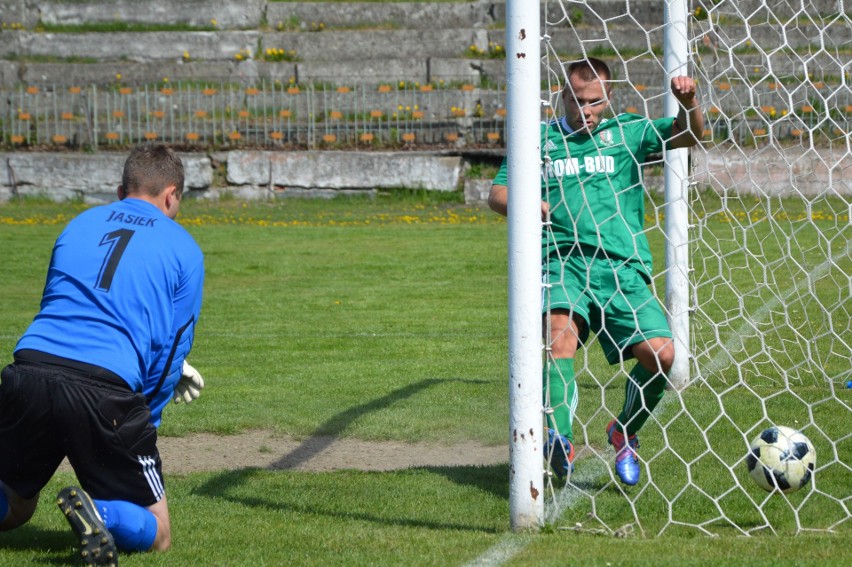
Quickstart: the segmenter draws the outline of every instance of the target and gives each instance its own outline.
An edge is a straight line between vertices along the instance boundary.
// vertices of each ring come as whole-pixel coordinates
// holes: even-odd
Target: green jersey
[[[542,228],[542,251],[544,257],[580,253],[630,263],[648,280],[652,272],[652,259],[644,228],[644,188],[641,168],[648,155],[662,151],[666,140],[671,137],[674,117],[651,120],[635,114],[621,114],[609,119],[603,120],[591,135],[573,132],[563,120],[543,123],[541,128],[542,160],[542,200],[549,202],[551,226]],[[507,186],[507,165],[505,159],[493,183]]]

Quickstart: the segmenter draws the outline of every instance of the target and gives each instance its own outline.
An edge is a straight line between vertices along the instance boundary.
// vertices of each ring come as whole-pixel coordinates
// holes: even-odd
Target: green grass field
[[[669,401],[657,417],[664,429],[649,423],[640,454],[651,462],[639,486],[623,490],[611,480],[608,463],[598,457],[579,457],[574,487],[552,494],[563,513],[539,533],[512,534],[509,526],[508,463],[476,467],[429,466],[389,472],[338,471],[332,472],[274,471],[253,468],[167,476],[174,548],[166,554],[122,555],[121,565],[567,565],[848,565],[852,446],[849,435],[851,390],[831,390],[824,380],[800,380],[785,390],[771,376],[745,388],[737,375],[721,371]],[[168,408],[160,436],[185,436],[202,431],[226,435],[259,428],[304,441],[319,434],[370,441],[449,443],[472,440],[490,446],[508,445],[506,221],[488,211],[431,195],[390,195],[371,200],[185,203],[180,219],[205,251],[207,275],[202,315],[190,361],[204,374],[207,386],[197,403]],[[8,363],[15,343],[37,310],[52,241],[82,206],[29,200],[0,205],[0,249],[5,260],[0,288],[0,350]],[[768,495],[749,482],[744,470],[742,429],[754,426],[765,416],[796,418],[816,426],[808,431],[818,453],[817,491],[808,488],[787,498]],[[60,472],[45,490],[36,515],[26,527],[0,535],[0,565],[68,564],[73,558],[73,538],[52,498],[73,476]],[[605,414],[619,409],[624,382],[603,364],[596,345],[584,352],[584,366],[599,379],[581,381],[581,438],[602,451]],[[848,333],[849,293],[838,273],[851,273],[848,256],[815,287],[813,296],[835,300],[847,316],[837,334]],[[720,251],[742,231],[761,233],[765,225],[722,218],[711,204],[703,224],[721,244],[710,247]],[[834,243],[849,236],[849,218],[815,221]],[[801,232],[803,254],[814,256],[821,237]],[[731,270],[738,287],[750,285],[754,274]],[[772,328],[780,348],[796,334]],[[841,347],[823,361],[836,373]],[[659,262],[661,238],[651,235]],[[723,307],[735,297],[711,297]],[[746,202],[740,206],[748,219],[754,213]]]

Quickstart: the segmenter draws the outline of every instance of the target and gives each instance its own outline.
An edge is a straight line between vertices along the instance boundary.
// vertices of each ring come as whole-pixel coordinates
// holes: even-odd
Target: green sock
[[[632,436],[641,429],[654,409],[663,398],[667,381],[666,376],[662,373],[654,373],[637,363],[630,372],[625,388],[625,399],[623,409],[617,420],[624,426],[628,436]]]
[[[544,405],[554,411],[547,415],[547,423],[549,428],[553,429],[573,443],[572,423],[578,400],[578,395],[574,372],[574,358],[566,358],[562,359],[552,359],[549,367],[545,369],[544,384]]]

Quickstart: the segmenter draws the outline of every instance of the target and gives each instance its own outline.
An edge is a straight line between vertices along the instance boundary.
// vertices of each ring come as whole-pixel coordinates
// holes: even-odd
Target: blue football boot
[[[615,470],[622,483],[633,486],[638,483],[640,478],[640,467],[636,450],[639,446],[638,437],[634,434],[626,439],[624,434],[617,425],[616,419],[607,424],[608,443],[614,447],[616,453]]]

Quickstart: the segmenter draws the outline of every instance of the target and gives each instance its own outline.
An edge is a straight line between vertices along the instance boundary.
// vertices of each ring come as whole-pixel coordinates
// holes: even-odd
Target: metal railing
[[[179,147],[212,148],[256,147],[271,148],[403,147],[408,146],[500,145],[506,108],[504,88],[479,89],[470,84],[451,88],[429,85],[333,87],[268,84],[246,87],[223,82],[216,84],[166,84],[155,86],[105,88],[96,86],[61,88],[22,87],[14,91],[0,91],[6,103],[0,116],[1,143],[6,147],[58,146],[98,149],[134,144],[146,140],[159,140]]]
[[[480,88],[468,83],[455,85],[407,83],[357,86],[289,85],[261,82],[253,87],[224,82],[162,84],[154,86],[21,87],[0,92],[4,102],[0,116],[0,149],[119,149],[148,140],[158,140],[186,150],[250,148],[287,149],[499,148],[504,145],[505,85]],[[852,95],[847,87],[833,95],[834,108],[814,108],[804,99],[793,108],[773,89],[750,95],[760,106],[744,108],[730,84],[714,84],[709,99],[717,103],[708,105],[706,138],[758,144],[771,140],[795,139],[806,135],[845,139],[852,125]],[[641,114],[660,115],[661,88],[646,87],[616,90],[613,108]],[[558,113],[558,93],[550,94],[551,103]]]

